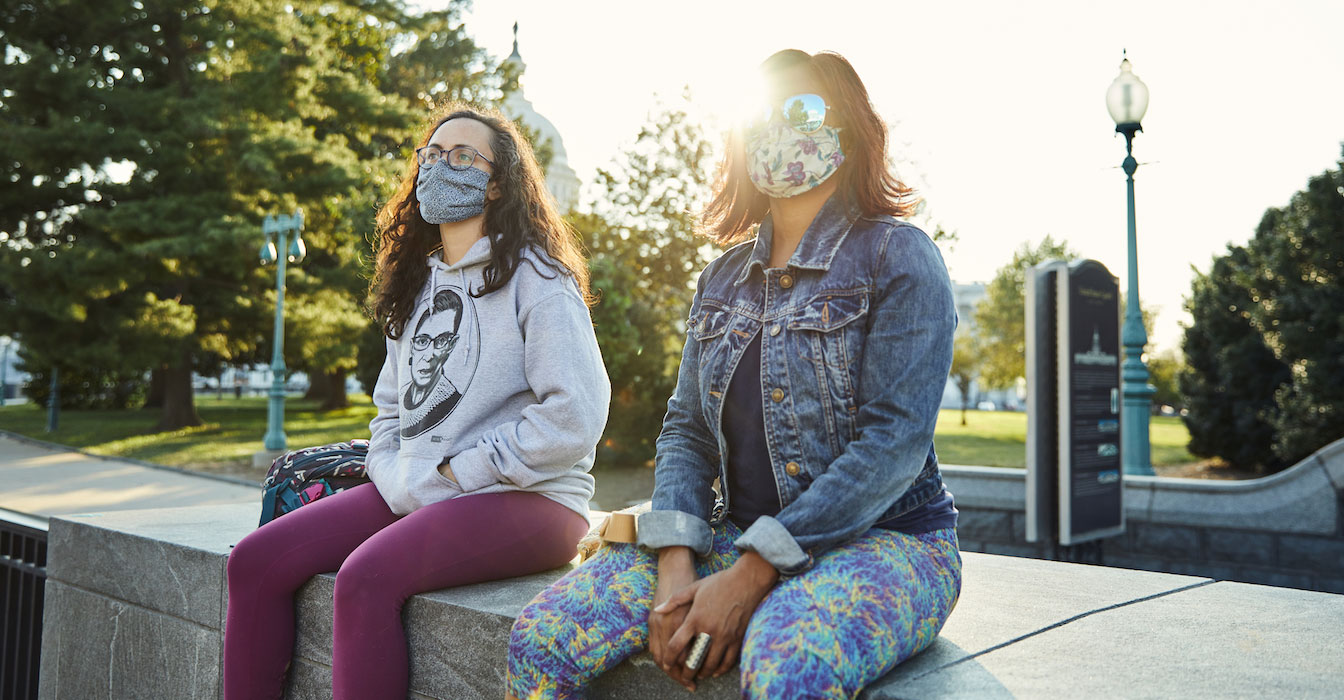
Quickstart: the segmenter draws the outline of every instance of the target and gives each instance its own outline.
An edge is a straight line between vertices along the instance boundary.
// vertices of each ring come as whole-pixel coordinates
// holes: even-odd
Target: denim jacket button
[[[777,336],[781,331],[781,325],[775,324],[770,328],[769,333],[772,336]]]
[[[771,398],[775,403],[781,402],[784,398],[784,391],[780,388],[775,388],[771,393]]]
[[[779,279],[779,283],[782,288],[787,289],[793,286],[793,278],[787,274],[783,274]]]
[[[786,473],[790,476],[798,476],[801,470],[800,466],[798,463],[790,461],[786,464],[785,469]]]

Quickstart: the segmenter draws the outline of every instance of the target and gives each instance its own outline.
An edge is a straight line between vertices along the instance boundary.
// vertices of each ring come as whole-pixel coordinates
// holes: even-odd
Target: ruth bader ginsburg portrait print
[[[409,329],[412,335],[399,389],[401,397],[401,437],[410,439],[434,428],[450,415],[468,389],[480,355],[478,322],[472,298],[459,287],[438,283],[425,293],[430,297],[417,305],[418,313],[410,320]]]

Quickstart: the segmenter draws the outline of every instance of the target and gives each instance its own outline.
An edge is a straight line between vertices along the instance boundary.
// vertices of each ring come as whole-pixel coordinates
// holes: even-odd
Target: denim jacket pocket
[[[848,369],[861,359],[855,354],[861,347],[862,328],[853,324],[867,315],[869,302],[867,294],[861,291],[823,292],[813,297],[789,320],[788,327],[795,331],[802,331],[799,355],[805,359],[836,369]]]
[[[856,384],[858,371],[861,365],[865,331],[864,321],[868,315],[869,299],[864,290],[823,291],[810,299],[788,321],[798,357],[811,364],[818,381],[817,396],[821,405],[827,409],[822,412],[832,457],[837,456],[847,442],[858,437],[854,419],[857,411]]]
[[[706,302],[697,317],[690,319],[690,331],[696,341],[702,343],[722,335],[729,327],[732,317],[732,312]]]

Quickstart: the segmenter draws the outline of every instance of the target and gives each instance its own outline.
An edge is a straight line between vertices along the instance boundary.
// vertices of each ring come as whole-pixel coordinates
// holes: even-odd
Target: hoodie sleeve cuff
[[[484,450],[472,447],[450,458],[450,466],[458,484],[464,493],[475,491],[501,481],[499,472],[495,470]]]
[[[639,515],[637,526],[637,541],[640,546],[654,550],[670,546],[687,546],[699,555],[704,556],[710,552],[712,545],[712,530],[705,520],[684,512],[675,510],[655,510]]]
[[[790,576],[799,574],[811,567],[813,563],[812,557],[799,546],[794,538],[778,520],[769,516],[760,516],[734,544],[739,549],[755,552],[775,567],[782,575]]]

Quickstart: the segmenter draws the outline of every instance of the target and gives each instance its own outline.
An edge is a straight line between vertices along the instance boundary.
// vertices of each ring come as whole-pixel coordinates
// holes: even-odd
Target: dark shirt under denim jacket
[[[937,501],[951,508],[933,447],[934,429],[951,362],[956,316],[948,273],[937,247],[922,230],[887,216],[862,216],[836,195],[818,212],[784,269],[767,269],[773,224],[767,216],[755,241],[733,247],[707,266],[698,280],[677,382],[658,441],[652,510],[639,518],[638,544],[653,549],[681,544],[705,556],[712,546],[711,523],[719,523],[735,508],[726,470],[729,441],[722,430],[728,384],[748,348],[759,346],[761,402],[768,462],[779,510],[756,518],[734,545],[761,555],[785,575],[797,575],[812,566],[814,556],[858,538],[870,528],[900,520]],[[717,503],[712,483],[720,479],[721,502]]]

